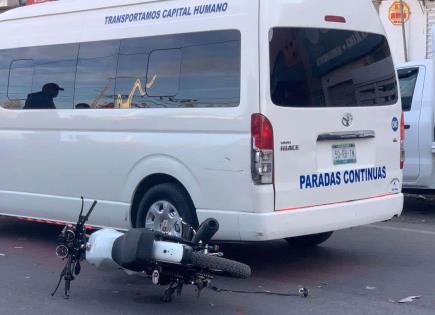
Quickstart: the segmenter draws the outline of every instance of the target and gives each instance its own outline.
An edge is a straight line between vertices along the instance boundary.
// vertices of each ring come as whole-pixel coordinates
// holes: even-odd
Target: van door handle
[[[408,124],[405,124],[404,127],[404,129],[408,130],[412,127]]]
[[[318,143],[320,141],[336,141],[341,140],[360,139],[364,139],[375,138],[375,131],[371,130],[363,130],[363,131],[341,132],[335,132],[320,134],[317,139]]]

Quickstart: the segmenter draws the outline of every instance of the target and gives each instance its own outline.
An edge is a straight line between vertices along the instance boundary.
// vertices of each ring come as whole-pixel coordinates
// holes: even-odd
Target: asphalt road
[[[85,265],[79,278],[73,282],[72,299],[66,300],[59,294],[53,298],[49,295],[57,280],[62,264],[54,255],[55,240],[60,228],[54,226],[0,218],[0,314],[189,314],[371,314],[435,314],[435,202],[423,202],[416,200],[407,200],[404,216],[395,221],[340,231],[321,247],[308,251],[293,250],[283,241],[249,244],[229,244],[222,246],[227,256],[250,264],[253,270],[253,277],[249,280],[217,279],[214,284],[223,288],[247,290],[268,290],[293,293],[302,285],[310,288],[311,296],[307,299],[292,297],[227,293],[207,291],[198,300],[193,288],[186,288],[182,297],[169,304],[161,302],[162,288],[151,285],[149,280],[138,277],[130,277],[122,272],[104,273]],[[418,301],[401,304],[396,302],[410,296],[422,296]]]

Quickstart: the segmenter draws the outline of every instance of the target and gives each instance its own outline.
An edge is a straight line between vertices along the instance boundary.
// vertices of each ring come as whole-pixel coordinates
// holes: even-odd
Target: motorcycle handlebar
[[[91,207],[88,212],[86,216],[86,219],[88,219],[94,209],[98,202],[96,201],[98,200],[94,200],[93,205],[92,203]]]

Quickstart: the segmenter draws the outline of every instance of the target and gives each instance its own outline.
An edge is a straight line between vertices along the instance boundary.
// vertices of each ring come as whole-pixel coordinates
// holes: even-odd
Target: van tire
[[[286,239],[290,246],[296,248],[311,248],[321,244],[328,240],[331,236],[332,236],[333,232],[326,232],[324,233],[316,234],[301,236],[297,237],[287,238]]]
[[[173,205],[176,210],[183,221],[189,224],[196,229],[198,226],[198,221],[193,203],[185,191],[185,190],[175,183],[163,183],[155,186],[146,191],[139,204],[135,222],[136,228],[145,228],[145,224],[148,212],[151,206],[158,201],[166,201]]]

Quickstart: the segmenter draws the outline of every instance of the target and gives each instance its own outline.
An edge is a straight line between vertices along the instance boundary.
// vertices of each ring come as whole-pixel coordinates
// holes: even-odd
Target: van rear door
[[[268,47],[268,65],[262,73],[262,85],[264,98],[261,108],[262,114],[271,122],[274,139],[274,170],[275,210],[292,210],[379,197],[399,192],[401,181],[400,158],[400,122],[401,116],[396,75],[388,43],[380,28],[378,33],[350,29],[326,28],[331,26],[324,23],[327,16],[322,16],[323,27],[315,27],[310,21],[308,9],[305,23],[299,17],[291,18],[298,10],[290,10],[284,14],[285,8],[291,9],[292,5],[288,4],[282,8],[280,17],[287,17],[277,25],[267,29],[268,41],[259,42]],[[339,8],[338,1],[331,1],[330,7]],[[297,26],[282,25],[297,20]],[[357,1],[362,7],[365,2]]]

